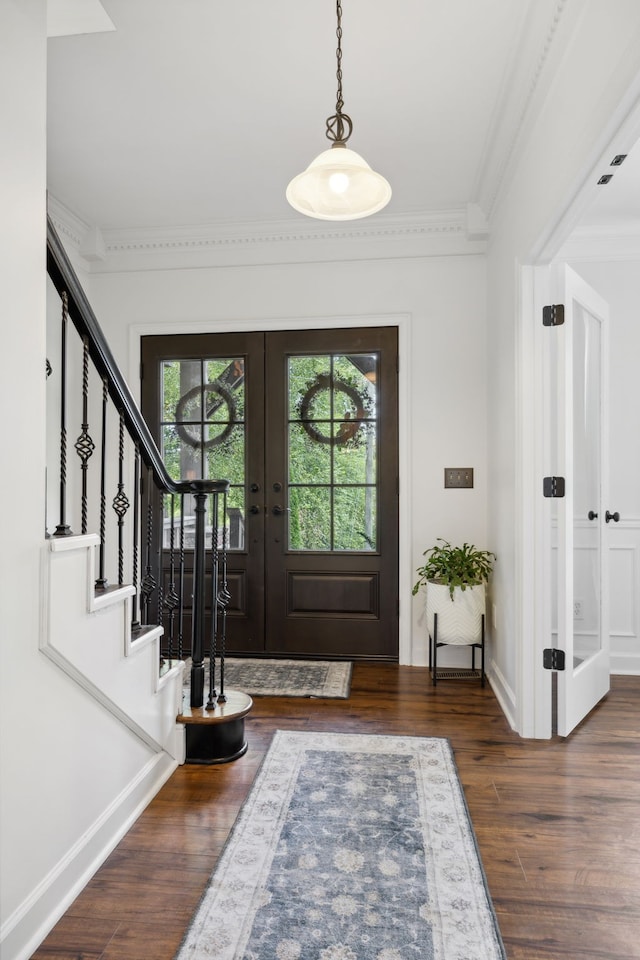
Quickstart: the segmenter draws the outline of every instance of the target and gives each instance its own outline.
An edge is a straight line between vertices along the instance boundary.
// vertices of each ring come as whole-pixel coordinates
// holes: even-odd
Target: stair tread
[[[177,659],[167,659],[163,658],[160,665],[160,670],[159,672],[161,678],[166,675],[183,663],[184,661]]]
[[[177,722],[185,724],[205,724],[222,723],[243,717],[250,711],[253,705],[252,699],[248,694],[233,690],[225,690],[225,695],[227,699],[225,703],[217,703],[215,709],[207,711],[206,706],[192,708],[187,702],[183,704],[182,711],[177,717]]]

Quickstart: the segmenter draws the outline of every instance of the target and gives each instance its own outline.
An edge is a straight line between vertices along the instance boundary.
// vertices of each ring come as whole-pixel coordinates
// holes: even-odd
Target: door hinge
[[[554,648],[545,648],[543,651],[543,665],[544,669],[550,670],[565,671],[565,653],[563,650]]]
[[[565,478],[560,476],[543,477],[543,493],[544,497],[553,498],[563,498],[565,495]]]
[[[552,304],[543,307],[543,326],[548,327],[552,327],[559,326],[564,324],[564,304]]]

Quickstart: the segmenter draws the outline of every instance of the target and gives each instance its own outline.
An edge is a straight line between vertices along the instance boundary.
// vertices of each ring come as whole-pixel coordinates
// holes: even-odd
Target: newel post
[[[193,583],[192,620],[192,661],[190,685],[190,704],[192,708],[204,706],[204,674],[205,600],[205,563],[206,559],[205,540],[205,529],[207,494],[199,490],[194,492],[195,508],[195,537]]]

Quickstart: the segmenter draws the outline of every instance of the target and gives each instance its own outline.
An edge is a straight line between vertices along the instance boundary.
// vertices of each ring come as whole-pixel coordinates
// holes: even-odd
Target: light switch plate
[[[473,468],[445,468],[444,475],[444,484],[445,488],[473,488],[474,484],[474,480],[473,476],[474,472]]]

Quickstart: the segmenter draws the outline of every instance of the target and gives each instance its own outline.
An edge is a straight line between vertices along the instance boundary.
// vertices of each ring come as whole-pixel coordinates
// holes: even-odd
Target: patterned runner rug
[[[286,660],[238,658],[226,658],[225,663],[225,688],[240,690],[252,696],[288,696],[345,699],[349,697],[352,668],[352,662]],[[192,660],[187,660],[184,677],[188,687]],[[208,691],[208,661],[205,661],[205,690]],[[219,684],[219,673],[216,678]]]
[[[278,731],[229,839],[175,960],[409,960],[506,960],[449,742],[443,739]]]

